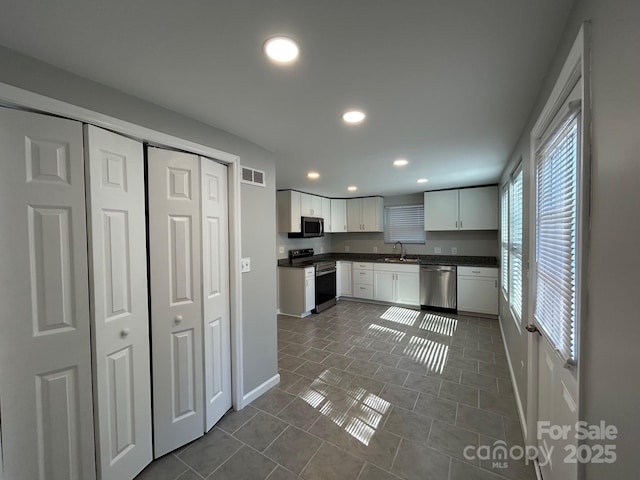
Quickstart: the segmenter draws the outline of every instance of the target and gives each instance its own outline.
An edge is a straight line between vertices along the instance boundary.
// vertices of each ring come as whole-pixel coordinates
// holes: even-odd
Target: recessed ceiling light
[[[394,166],[404,166],[408,164],[408,161],[405,159],[396,159],[393,163]]]
[[[358,187],[354,185],[350,185],[352,186],[348,186],[347,189],[349,191],[356,191]]]
[[[279,36],[277,37],[273,37],[267,40],[264,45],[264,52],[273,62],[281,64],[289,64],[294,62],[298,57],[299,53],[299,49],[296,43],[291,38]]]
[[[418,183],[427,183],[428,181],[428,179],[424,178],[420,178],[422,179],[418,179],[417,182]]]
[[[320,175],[319,173],[314,171],[311,171],[307,173],[307,177],[311,179],[316,179],[320,177]]]
[[[360,123],[364,120],[366,116],[364,112],[357,110],[353,110],[343,113],[342,117],[345,122],[349,124],[356,124]]]

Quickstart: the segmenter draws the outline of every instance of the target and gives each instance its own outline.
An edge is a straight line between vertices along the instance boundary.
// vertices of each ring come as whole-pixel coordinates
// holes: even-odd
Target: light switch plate
[[[251,271],[250,258],[251,257],[241,258],[241,272],[244,273],[249,272]]]
[[[279,252],[280,254],[284,254],[285,250],[284,246],[279,246]]]
[[[373,248],[373,253],[378,253],[378,248],[379,247],[375,246]]]
[[[350,251],[350,247],[351,246],[347,245],[344,247],[345,251],[345,252],[349,252]]]
[[[458,254],[457,253],[457,249],[456,247],[452,247],[451,249],[451,253],[454,255]]]

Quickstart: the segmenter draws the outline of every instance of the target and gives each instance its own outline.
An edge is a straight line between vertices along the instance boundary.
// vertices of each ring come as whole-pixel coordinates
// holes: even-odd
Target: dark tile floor
[[[364,480],[411,479],[458,480],[536,479],[533,467],[514,460],[498,465],[489,460],[474,460],[465,455],[465,446],[490,446],[500,439],[509,446],[522,444],[522,436],[503,346],[497,320],[429,312],[350,301],[340,301],[336,307],[304,319],[282,316],[278,317],[279,369],[281,383],[241,411],[228,413],[206,436],[156,461],[138,476],[137,480],[249,479]]]

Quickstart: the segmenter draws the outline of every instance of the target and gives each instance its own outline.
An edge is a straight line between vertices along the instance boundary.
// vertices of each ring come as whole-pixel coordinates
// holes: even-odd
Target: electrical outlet
[[[324,247],[321,246],[319,252],[320,254],[324,253]]]
[[[344,250],[345,248],[345,252],[350,252],[350,247],[349,245],[345,245]]]
[[[241,259],[241,272],[243,273],[250,272],[251,270],[250,257],[246,257]]]
[[[279,254],[284,254],[285,250],[284,246],[279,246]]]
[[[451,249],[451,253],[454,255],[458,254],[457,253],[457,249],[456,247],[452,247]]]
[[[378,253],[378,248],[379,247],[375,246],[373,248],[373,253]]]
[[[434,250],[435,254],[441,254],[441,247],[434,247]]]

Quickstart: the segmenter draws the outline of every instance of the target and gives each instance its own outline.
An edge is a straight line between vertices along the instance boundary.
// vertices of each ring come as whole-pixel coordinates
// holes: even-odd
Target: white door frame
[[[220,150],[183,139],[107,115],[0,82],[0,104],[19,108],[28,109],[47,114],[52,114],[90,124],[120,133],[138,140],[159,146],[181,150],[218,160],[228,165],[229,234],[231,348],[232,390],[233,407],[237,410],[242,409],[248,402],[244,401],[243,362],[242,339],[243,330],[242,313],[242,290],[240,264],[241,254],[241,208],[240,185],[240,157]]]
[[[587,315],[588,239],[590,200],[590,149],[591,141],[590,90],[590,55],[589,51],[590,23],[586,21],[581,27],[550,95],[531,132],[530,143],[530,160],[529,165],[531,182],[529,190],[530,209],[529,228],[529,259],[530,271],[528,313],[528,319],[533,319],[535,308],[535,253],[536,229],[535,207],[536,203],[535,188],[536,150],[540,139],[553,120],[559,109],[578,80],[582,78],[581,141],[581,156],[579,176],[584,187],[580,189],[578,203],[579,230],[577,234],[577,241],[580,246],[578,250],[578,263],[582,267],[577,282],[583,288],[578,288],[576,314],[578,319],[584,319]],[[527,388],[526,437],[527,446],[537,446],[538,390],[538,339],[536,335],[529,334],[527,342],[528,348]],[[583,362],[577,361],[576,380],[578,384],[578,400],[582,398],[581,366]],[[576,325],[576,347],[579,358],[583,343],[580,333],[580,320]],[[583,416],[583,402],[578,401],[578,416],[580,420]],[[582,476],[581,471],[584,465],[578,462],[578,479]]]

